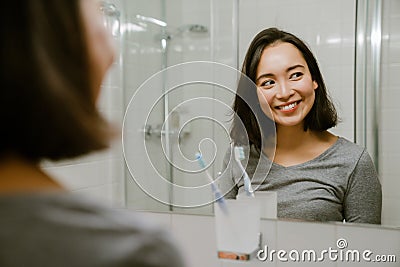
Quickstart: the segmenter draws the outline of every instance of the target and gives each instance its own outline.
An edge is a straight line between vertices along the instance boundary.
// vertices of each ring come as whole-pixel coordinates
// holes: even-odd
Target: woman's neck
[[[338,137],[326,131],[317,132],[309,130],[305,131],[302,125],[298,126],[291,126],[289,127],[277,126],[276,146],[274,151],[264,150],[264,153],[269,153],[268,156],[273,154],[274,162],[284,166],[290,166],[299,164],[315,158],[326,150],[336,142],[337,138]]]
[[[302,146],[309,141],[315,138],[315,134],[312,132],[308,130],[309,131],[304,131],[303,125],[289,126],[281,126],[277,125],[277,131],[276,142],[277,142],[276,146],[281,149],[288,149],[292,150],[298,147]]]
[[[23,158],[13,155],[8,156],[0,158],[0,193],[34,192],[41,191],[46,191],[63,190],[62,186],[46,174],[41,170],[38,164],[28,161]]]

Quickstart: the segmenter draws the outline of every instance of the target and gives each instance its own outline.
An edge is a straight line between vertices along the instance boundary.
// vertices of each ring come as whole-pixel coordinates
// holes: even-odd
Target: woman
[[[260,191],[265,190],[277,191],[278,199],[278,217],[322,221],[341,221],[380,224],[381,216],[381,186],[374,166],[366,150],[343,138],[334,135],[327,130],[337,125],[338,120],[335,108],[329,97],[316,60],[309,48],[297,37],[289,33],[270,27],[256,35],[249,47],[241,71],[252,83],[246,82],[246,78],[241,78],[233,108],[235,113],[231,135],[234,145],[242,146],[247,144],[246,148],[248,160],[247,171],[252,180],[253,187]],[[243,191],[243,183],[240,170],[229,152],[225,159],[225,171],[220,178],[221,189],[227,193],[226,197],[232,198]]]
[[[95,202],[69,193],[52,178],[42,171],[39,165],[42,159],[58,160],[78,156],[107,147],[112,132],[96,110],[96,102],[103,77],[113,61],[115,54],[112,39],[104,27],[97,0],[59,0],[55,1],[35,0],[14,0],[5,2],[2,7],[4,12],[0,18],[1,36],[1,77],[0,116],[2,125],[0,135],[0,266],[183,266],[181,257],[167,234],[142,222],[132,214],[103,207]]]

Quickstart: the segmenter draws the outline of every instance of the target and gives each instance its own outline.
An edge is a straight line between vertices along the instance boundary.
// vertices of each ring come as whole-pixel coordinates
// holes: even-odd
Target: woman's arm
[[[382,193],[381,185],[374,165],[368,153],[364,150],[348,181],[347,190],[344,201],[344,216],[346,221],[349,222],[379,224],[381,223]]]

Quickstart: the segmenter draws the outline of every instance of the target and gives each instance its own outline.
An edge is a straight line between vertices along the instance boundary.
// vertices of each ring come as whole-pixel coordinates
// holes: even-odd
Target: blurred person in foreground
[[[102,81],[115,56],[113,41],[103,24],[98,1],[94,0],[59,0],[55,1],[35,0],[13,0],[3,3],[1,21],[1,74],[0,113],[1,128],[0,139],[0,266],[69,266],[184,266],[178,250],[167,233],[142,221],[134,214],[100,205],[95,201],[70,193],[39,167],[42,160],[61,160],[84,155],[107,147],[113,132],[97,111],[96,104]]]

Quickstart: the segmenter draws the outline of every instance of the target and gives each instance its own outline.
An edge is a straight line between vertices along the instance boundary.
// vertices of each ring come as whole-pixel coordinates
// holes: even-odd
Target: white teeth
[[[297,102],[295,102],[291,104],[286,106],[282,106],[281,109],[284,110],[289,110],[294,108],[297,104]]]

